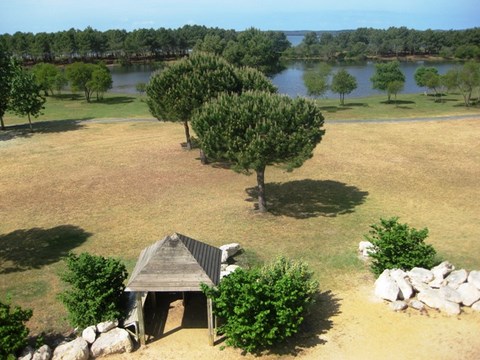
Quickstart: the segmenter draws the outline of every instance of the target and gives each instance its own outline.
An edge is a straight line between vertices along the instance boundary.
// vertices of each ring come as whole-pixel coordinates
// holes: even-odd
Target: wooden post
[[[213,312],[213,308],[212,299],[207,297],[207,308],[208,328],[208,338],[209,344],[210,346],[214,346],[214,325]]]
[[[137,312],[139,327],[139,339],[140,345],[145,345],[145,330],[144,317],[142,301],[142,292],[137,291],[136,294]]]

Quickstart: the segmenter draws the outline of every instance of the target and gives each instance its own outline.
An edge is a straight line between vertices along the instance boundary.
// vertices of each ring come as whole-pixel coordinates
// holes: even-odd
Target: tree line
[[[439,56],[447,58],[472,59],[480,59],[480,28],[475,28],[463,30],[433,30],[429,29],[424,31],[409,29],[405,27],[391,27],[387,29],[360,28],[352,31],[326,32],[307,32],[301,44],[286,51],[285,56],[293,58],[321,58],[329,60],[356,59],[387,57],[423,56]]]

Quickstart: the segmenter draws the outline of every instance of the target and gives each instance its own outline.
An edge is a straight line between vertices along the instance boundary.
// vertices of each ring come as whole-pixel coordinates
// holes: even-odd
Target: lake
[[[307,90],[303,81],[303,74],[305,70],[314,68],[319,65],[319,61],[293,61],[286,64],[285,70],[271,77],[273,83],[277,86],[279,93],[286,94],[292,97],[301,96],[307,96]],[[137,65],[125,67],[116,66],[111,68],[113,83],[112,92],[121,93],[136,93],[135,85],[140,82],[147,83],[154,69],[152,65]],[[372,89],[370,79],[375,70],[375,62],[368,61],[360,63],[336,63],[332,65],[332,74],[343,68],[357,78],[357,89],[347,96],[350,98],[370,96],[383,93]],[[405,87],[402,93],[420,93],[426,90],[417,86],[414,79],[414,73],[419,66],[424,65],[424,61],[413,61],[411,62],[401,62],[401,69],[405,75],[406,79]],[[427,61],[426,66],[432,66],[437,68],[440,74],[444,74],[455,65],[455,63],[443,62],[436,63]],[[328,91],[323,98],[337,98],[338,95]]]

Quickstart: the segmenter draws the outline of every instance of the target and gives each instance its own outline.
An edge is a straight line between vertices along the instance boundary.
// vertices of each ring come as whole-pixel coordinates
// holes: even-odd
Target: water
[[[286,64],[286,69],[272,77],[272,82],[277,86],[279,93],[286,94],[292,97],[301,96],[307,96],[307,90],[303,81],[303,74],[305,70],[317,67],[319,62],[294,61]],[[113,87],[111,91],[117,93],[136,93],[136,84],[141,82],[147,83],[152,73],[156,69],[151,65],[134,65],[127,67],[112,67],[111,70],[113,82]],[[357,89],[347,96],[348,98],[364,97],[383,93],[372,89],[372,85],[370,79],[375,70],[375,62],[352,63],[337,63],[332,66],[332,74],[343,68],[357,79]],[[422,61],[415,62],[401,62],[401,71],[405,74],[406,80],[404,90],[400,93],[421,93],[426,90],[417,86],[414,79],[414,73],[419,66],[424,65]],[[435,63],[427,62],[425,66],[432,66],[437,68],[440,74],[444,74],[456,64],[447,62]],[[329,91],[325,94],[324,98],[337,98],[339,94],[335,94]]]

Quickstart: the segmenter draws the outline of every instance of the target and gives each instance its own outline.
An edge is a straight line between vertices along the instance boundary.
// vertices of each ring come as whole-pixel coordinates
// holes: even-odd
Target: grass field
[[[268,260],[279,254],[306,260],[314,270],[322,289],[338,294],[355,287],[360,279],[373,279],[356,254],[357,245],[372,223],[383,217],[396,215],[413,227],[429,227],[430,235],[427,241],[435,246],[441,256],[461,267],[480,270],[480,187],[480,121],[471,120],[414,123],[370,124],[327,124],[324,140],[316,149],[314,157],[293,173],[287,173],[277,168],[268,168],[266,173],[267,191],[271,212],[263,216],[255,212],[251,195],[256,179],[220,167],[200,165],[197,151],[186,151],[179,147],[184,138],[182,125],[168,123],[135,121],[109,124],[83,123],[55,127],[53,131],[40,131],[33,134],[12,133],[0,139],[1,164],[0,221],[0,294],[11,294],[14,303],[35,309],[30,325],[32,331],[64,331],[69,326],[62,320],[66,312],[55,297],[61,289],[57,274],[62,268],[61,258],[69,251],[86,252],[122,258],[131,271],[140,250],[168,234],[178,232],[214,245],[235,242],[242,243],[251,259]],[[67,119],[89,117],[74,111]]]
[[[471,115],[480,114],[480,109],[478,105],[468,108],[464,106],[462,95],[452,94],[442,98],[444,102],[436,104],[433,97],[420,94],[399,94],[397,104],[386,102],[386,95],[382,95],[365,98],[345,98],[345,106],[340,106],[338,99],[321,99],[317,100],[324,113],[327,120],[386,119],[421,117],[433,117],[449,115]],[[65,94],[54,97],[48,97],[43,114],[33,121],[68,120],[72,121],[96,118],[151,118],[144,96],[132,94],[117,94],[107,93],[104,100],[100,102],[94,100],[90,103],[86,102],[83,97],[78,94]],[[7,112],[5,116],[6,126],[27,123],[26,119]]]

